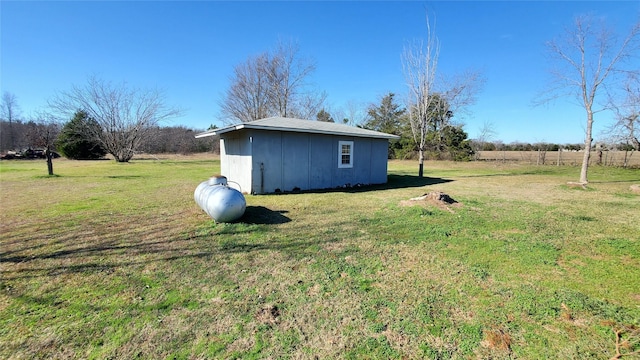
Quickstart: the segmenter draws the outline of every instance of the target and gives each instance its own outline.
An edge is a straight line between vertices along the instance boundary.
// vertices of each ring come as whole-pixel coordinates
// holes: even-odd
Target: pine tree
[[[98,140],[94,135],[100,131],[100,126],[94,119],[90,118],[86,112],[79,110],[69,122],[65,124],[60,133],[56,142],[56,148],[66,157],[70,159],[82,160],[97,159],[104,157],[107,153]]]

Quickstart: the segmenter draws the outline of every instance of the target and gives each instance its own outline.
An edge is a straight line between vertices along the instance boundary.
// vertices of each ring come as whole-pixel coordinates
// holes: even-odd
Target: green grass
[[[640,170],[592,167],[587,190],[566,187],[579,171],[574,167],[503,165],[480,163],[427,162],[424,181],[415,177],[417,163],[390,161],[388,185],[356,191],[247,196],[247,212],[240,222],[216,225],[193,201],[193,191],[200,182],[219,171],[219,161],[185,158],[176,160],[137,160],[125,165],[107,161],[54,161],[55,177],[47,177],[45,162],[0,161],[0,358],[300,358],[389,359],[416,358],[453,359],[482,358],[520,358],[605,359],[616,355],[616,330],[620,330],[620,352],[640,351],[640,196],[629,191],[629,186],[640,182]],[[444,191],[463,205],[448,209],[428,204],[405,207],[401,202],[431,191]]]

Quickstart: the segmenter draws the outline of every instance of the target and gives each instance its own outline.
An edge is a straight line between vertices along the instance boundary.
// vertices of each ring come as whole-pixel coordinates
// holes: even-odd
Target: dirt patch
[[[452,208],[460,207],[463,205],[452,198],[452,197],[445,193],[436,191],[433,191],[418,197],[412,198],[408,200],[404,200],[400,202],[400,206],[413,206],[418,205],[427,207],[428,206],[434,206],[447,211],[454,213],[454,211]]]
[[[481,343],[482,346],[493,350],[499,350],[508,353],[512,352],[510,347],[512,343],[512,339],[510,335],[504,331],[500,329],[490,329],[488,330],[483,330],[484,335],[484,339]]]
[[[640,193],[640,185],[638,184],[634,184],[636,185],[631,185],[630,188],[631,192],[636,193]]]
[[[274,325],[279,323],[280,309],[275,305],[266,305],[257,311],[255,318],[262,324],[269,325]]]

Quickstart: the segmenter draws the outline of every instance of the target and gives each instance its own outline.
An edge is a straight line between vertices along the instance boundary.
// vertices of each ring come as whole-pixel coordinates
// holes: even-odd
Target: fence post
[[[562,148],[560,146],[558,149],[557,164],[558,168],[559,167],[561,163]]]

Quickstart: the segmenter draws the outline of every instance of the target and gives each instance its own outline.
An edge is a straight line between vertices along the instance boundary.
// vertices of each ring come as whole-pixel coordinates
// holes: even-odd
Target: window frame
[[[338,144],[338,168],[353,168],[353,161],[354,141],[339,141]],[[348,155],[344,153],[343,152],[343,146],[346,145],[349,147],[349,163],[343,163],[343,155]]]

